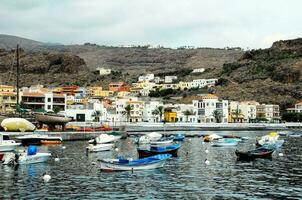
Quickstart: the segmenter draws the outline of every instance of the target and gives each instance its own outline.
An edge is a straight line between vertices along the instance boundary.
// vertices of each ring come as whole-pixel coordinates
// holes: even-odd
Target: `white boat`
[[[218,147],[225,147],[234,146],[238,145],[238,140],[232,139],[222,139],[218,140],[218,141],[211,144],[211,146]]]
[[[21,118],[6,118],[8,119],[4,119],[1,123],[2,128],[3,127],[5,131],[19,131],[23,132],[28,131],[32,131],[36,128],[32,123],[25,119]]]
[[[149,144],[151,142],[156,141],[162,138],[162,134],[156,132],[153,132],[149,133],[140,137],[137,142],[137,143],[142,144]]]
[[[99,144],[95,145],[89,144],[88,148],[87,146],[86,149],[89,152],[94,152],[107,151],[112,149],[114,145],[115,144],[110,143],[108,144]]]
[[[161,139],[154,141],[152,141],[150,142],[151,146],[166,145],[172,144],[174,142],[174,138],[161,138]]]
[[[93,139],[89,140],[89,143],[92,144],[102,144],[114,142],[120,139],[122,137],[120,136],[111,135],[105,134],[100,134],[99,136]]]
[[[31,164],[45,162],[48,160],[51,155],[51,153],[37,153],[34,155],[29,155],[26,153],[6,153],[3,157],[2,161],[4,165],[15,164]]]
[[[100,163],[100,166],[101,170],[110,171],[130,171],[145,170],[159,168],[164,166],[166,160],[172,157],[171,156],[170,154],[160,154],[158,155],[157,155],[145,158],[135,160],[129,159],[102,159]]]
[[[5,140],[4,141],[3,136],[4,135],[0,134],[0,152],[14,151],[16,148],[17,147],[21,145],[21,143],[17,143],[13,140]]]
[[[27,135],[16,137],[19,140],[21,140],[22,145],[33,145],[50,144],[61,144],[63,140],[62,137],[56,136],[51,136],[43,134],[36,133],[34,134]]]

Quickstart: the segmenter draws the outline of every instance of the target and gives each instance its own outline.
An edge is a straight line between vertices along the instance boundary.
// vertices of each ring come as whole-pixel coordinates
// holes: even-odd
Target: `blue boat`
[[[173,144],[175,145],[163,146],[150,146],[150,147],[146,149],[147,148],[137,148],[138,153],[140,158],[148,157],[151,156],[159,154],[170,154],[174,157],[178,157],[177,156],[178,149],[182,146],[179,144]]]
[[[153,169],[161,167],[164,165],[166,160],[172,157],[172,155],[168,154],[160,154],[162,155],[157,155],[141,159],[134,160],[128,159],[102,159],[100,165],[101,170],[110,171],[131,171],[142,170]]]
[[[184,141],[185,137],[185,136],[181,134],[178,134],[174,136],[174,141]]]

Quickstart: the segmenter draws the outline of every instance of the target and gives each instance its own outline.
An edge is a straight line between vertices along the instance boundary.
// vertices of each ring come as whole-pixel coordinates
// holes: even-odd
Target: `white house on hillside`
[[[98,67],[97,69],[96,67],[96,71],[100,72],[99,73],[99,75],[107,75],[111,74],[111,69],[107,69],[102,67]]]

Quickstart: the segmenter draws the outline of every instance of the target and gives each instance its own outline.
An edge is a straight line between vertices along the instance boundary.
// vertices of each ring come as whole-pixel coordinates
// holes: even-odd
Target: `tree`
[[[235,123],[235,120],[237,122],[240,118],[241,115],[242,117],[242,112],[241,111],[238,107],[238,105],[236,110],[231,112],[231,116]]]
[[[127,118],[127,122],[129,120],[131,112],[132,109],[133,111],[133,108],[130,104],[126,106],[125,109],[126,112],[125,113]]]
[[[94,121],[99,122],[100,120],[101,115],[102,117],[102,112],[100,111],[95,111],[92,113],[92,117],[94,117]]]
[[[188,119],[190,115],[194,115],[194,112],[191,110],[186,110],[184,111],[183,112],[183,113],[186,117],[186,122],[188,122]]]
[[[223,118],[222,113],[222,112],[218,110],[214,110],[213,113],[213,115],[215,119],[216,123],[220,123],[221,121],[222,116]]]
[[[153,112],[152,110],[152,114],[157,116],[158,114],[160,118],[160,122],[162,119],[162,117],[164,113],[164,107],[162,106],[158,106]]]

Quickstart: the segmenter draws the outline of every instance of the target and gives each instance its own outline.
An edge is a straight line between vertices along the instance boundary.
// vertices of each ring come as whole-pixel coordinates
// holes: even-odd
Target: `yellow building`
[[[102,93],[103,89],[102,91],[102,87],[88,87],[87,90],[87,96],[94,97],[100,97]]]
[[[114,92],[112,91],[106,90],[102,90],[101,92],[100,90],[97,97],[107,97],[115,95],[114,94]]]
[[[124,97],[129,96],[130,92],[129,92],[121,91],[123,92],[118,92],[117,95],[117,97]]]
[[[11,113],[15,111],[17,98],[16,89],[14,86],[0,85],[0,112],[3,113]]]
[[[177,115],[175,111],[174,113],[172,110],[166,110],[164,114],[164,118],[165,122],[176,122],[176,119]]]

